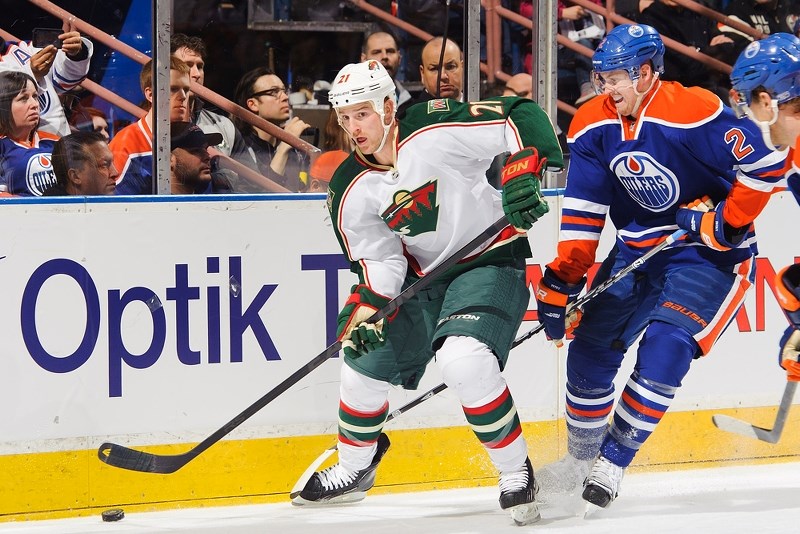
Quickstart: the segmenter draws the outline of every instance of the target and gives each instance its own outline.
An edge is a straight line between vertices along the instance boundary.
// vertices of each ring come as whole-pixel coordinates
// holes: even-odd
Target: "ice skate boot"
[[[618,466],[602,456],[598,456],[594,463],[588,476],[584,483],[584,489],[581,497],[586,501],[602,508],[606,508],[617,496],[624,473],[625,468]]]
[[[371,464],[364,469],[354,472],[350,472],[338,463],[315,474],[310,478],[301,492],[292,500],[292,504],[300,506],[307,505],[325,505],[357,502],[364,499],[367,491],[373,487],[375,480],[377,467],[390,445],[388,437],[382,433],[377,440],[377,448]]]
[[[568,453],[561,459],[546,465],[536,471],[536,478],[540,488],[540,496],[544,499],[555,496],[574,494],[580,488],[590,472],[594,459],[580,460]]]
[[[499,502],[501,509],[509,510],[512,518],[516,524],[521,526],[536,522],[541,518],[536,501],[535,502],[538,486],[533,475],[533,470],[529,459],[526,459],[525,463],[521,470],[511,473],[501,474],[499,482],[500,492]]]

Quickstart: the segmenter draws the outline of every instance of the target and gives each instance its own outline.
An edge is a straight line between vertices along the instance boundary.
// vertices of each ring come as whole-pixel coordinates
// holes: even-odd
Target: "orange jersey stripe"
[[[666,411],[658,410],[654,409],[646,406],[640,403],[631,397],[627,392],[623,392],[622,398],[624,402],[631,406],[637,411],[647,416],[656,418],[661,419]]]
[[[733,298],[729,301],[728,306],[723,309],[721,314],[717,315],[711,323],[715,325],[701,338],[695,338],[703,353],[707,354],[739,308],[744,299],[747,289],[752,285],[747,277],[754,259],[750,258],[739,266],[737,273],[741,280],[736,288]]]

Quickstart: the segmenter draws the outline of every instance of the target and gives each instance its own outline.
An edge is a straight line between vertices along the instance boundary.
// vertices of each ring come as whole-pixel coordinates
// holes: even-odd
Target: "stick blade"
[[[108,442],[104,442],[98,449],[98,456],[101,461],[111,466],[138,472],[150,473],[169,474],[174,472],[181,468],[186,462],[180,460],[182,456],[175,456],[167,457],[159,456],[146,452],[133,449],[120,445]]]
[[[780,434],[773,429],[772,430],[757,426],[751,424],[732,417],[720,414],[712,415],[712,422],[718,428],[724,431],[740,435],[773,444],[778,442]]]
[[[311,477],[315,473],[317,468],[338,450],[338,443],[325,450],[314,462],[312,462],[306,470],[300,477],[290,492],[290,498],[295,499],[302,491]]]

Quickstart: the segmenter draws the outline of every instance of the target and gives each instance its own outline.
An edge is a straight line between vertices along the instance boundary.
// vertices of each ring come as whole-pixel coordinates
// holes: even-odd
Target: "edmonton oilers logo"
[[[628,32],[630,36],[635,38],[637,37],[641,37],[644,33],[644,31],[642,27],[638,25],[633,25],[628,28]]]
[[[744,57],[750,59],[754,57],[758,53],[760,49],[760,44],[758,41],[754,41],[747,46],[744,51]]]
[[[54,185],[56,181],[54,173],[50,154],[38,154],[31,157],[28,162],[26,174],[26,180],[28,188],[34,195],[41,196],[45,190]]]
[[[610,166],[611,171],[615,174],[632,199],[642,206],[652,211],[665,211],[677,201],[680,191],[679,183],[676,177],[670,170],[653,159],[649,154],[642,152],[631,152],[621,154],[614,159]]]

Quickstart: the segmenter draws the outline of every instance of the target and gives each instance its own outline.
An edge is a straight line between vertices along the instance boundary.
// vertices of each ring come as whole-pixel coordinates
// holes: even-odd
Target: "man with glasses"
[[[236,103],[276,126],[281,127],[289,134],[298,137],[310,126],[298,117],[292,117],[287,88],[278,76],[271,70],[265,67],[259,67],[246,73],[237,85],[234,96]],[[308,158],[304,153],[279,140],[267,132],[251,125],[237,117],[233,117],[234,123],[242,133],[257,164],[257,170],[266,177],[293,191],[300,191],[305,188],[300,173],[307,174]]]
[[[593,80],[599,96],[579,108],[568,131],[571,157],[564,198],[557,258],[549,264],[536,292],[538,316],[548,337],[559,343],[579,320],[567,353],[566,413],[568,456],[538,471],[543,497],[582,488],[582,499],[604,508],[617,497],[624,471],[668,410],[693,360],[708,353],[740,307],[754,278],[756,241],[752,222],[768,201],[786,157],[766,146],[757,125],[741,120],[710,91],[662,80],[665,47],[658,32],[650,26],[636,24],[616,26],[598,46],[593,56]],[[588,302],[581,313],[567,314],[567,307],[577,299],[586,282],[586,273],[593,264],[607,214],[616,229],[616,244],[595,278],[596,285],[631,264],[681,227],[688,235]],[[612,416],[615,398],[614,381],[627,350],[641,334],[636,362]]]

